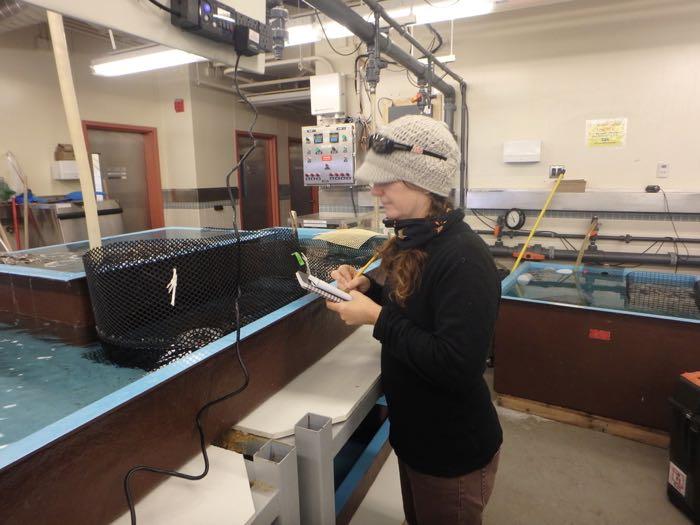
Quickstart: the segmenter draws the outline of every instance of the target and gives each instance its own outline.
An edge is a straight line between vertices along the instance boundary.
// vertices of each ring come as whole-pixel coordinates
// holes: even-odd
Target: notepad
[[[348,301],[352,299],[352,296],[333,285],[298,270],[296,274],[297,279],[301,287],[306,290],[321,296],[332,302]]]

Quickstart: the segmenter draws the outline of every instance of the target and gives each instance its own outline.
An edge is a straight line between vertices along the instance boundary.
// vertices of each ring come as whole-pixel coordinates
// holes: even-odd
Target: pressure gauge
[[[526,220],[525,213],[521,209],[513,208],[508,211],[505,216],[505,222],[507,227],[512,230],[517,230],[521,228],[524,224]]]

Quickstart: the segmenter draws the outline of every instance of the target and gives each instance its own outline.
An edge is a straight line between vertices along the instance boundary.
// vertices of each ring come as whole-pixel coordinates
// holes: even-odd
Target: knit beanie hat
[[[448,196],[455,182],[459,163],[459,147],[445,123],[423,115],[408,115],[395,120],[379,130],[379,134],[400,143],[418,146],[426,150],[444,155],[448,160],[444,160],[415,152],[395,150],[389,154],[378,154],[370,149],[363,163],[356,172],[356,180],[361,184],[388,183],[399,181],[409,182],[430,192],[442,196]]]

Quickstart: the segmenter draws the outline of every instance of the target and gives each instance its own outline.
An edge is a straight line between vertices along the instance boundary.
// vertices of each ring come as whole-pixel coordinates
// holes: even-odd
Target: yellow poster
[[[609,119],[586,120],[586,135],[587,143],[588,147],[616,146],[620,147],[625,145],[626,140],[627,122],[627,118],[613,118]]]

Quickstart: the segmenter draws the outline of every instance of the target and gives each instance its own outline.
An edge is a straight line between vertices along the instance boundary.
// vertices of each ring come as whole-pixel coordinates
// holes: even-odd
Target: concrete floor
[[[686,525],[691,522],[667,500],[665,492],[668,466],[668,451],[599,432],[563,424],[498,407],[499,414],[504,433],[504,441],[495,488],[484,517],[484,525],[676,525]],[[392,453],[350,525],[399,525],[403,519],[396,456]]]

